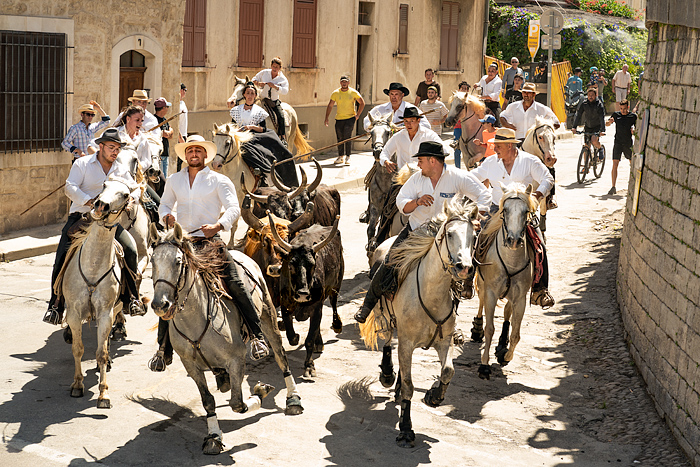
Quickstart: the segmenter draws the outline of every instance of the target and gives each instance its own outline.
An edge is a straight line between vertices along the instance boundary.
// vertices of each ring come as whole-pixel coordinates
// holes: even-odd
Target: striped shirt
[[[442,120],[448,115],[448,110],[443,102],[437,100],[431,104],[428,100],[424,100],[420,103],[419,108],[423,114],[424,113],[431,112],[424,117],[427,118],[431,125],[432,130],[436,132],[439,136],[442,132]]]
[[[87,154],[88,143],[95,138],[95,133],[99,130],[106,127],[110,120],[109,116],[102,117],[100,122],[95,122],[87,126],[81,121],[70,127],[61,145],[65,150],[72,153],[77,149]]]

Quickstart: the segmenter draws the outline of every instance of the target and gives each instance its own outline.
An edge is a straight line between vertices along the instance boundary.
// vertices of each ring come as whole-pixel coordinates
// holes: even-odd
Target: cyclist
[[[599,137],[595,135],[591,136],[591,142],[598,152],[598,156],[601,161],[605,158],[605,148],[600,144],[599,136],[605,136],[605,110],[603,105],[597,97],[598,91],[597,86],[590,86],[587,91],[587,98],[578,108],[575,114],[572,131],[576,135],[578,125],[583,124],[585,133],[598,133]]]

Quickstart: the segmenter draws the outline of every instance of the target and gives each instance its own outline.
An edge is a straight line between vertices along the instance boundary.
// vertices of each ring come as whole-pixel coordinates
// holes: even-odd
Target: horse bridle
[[[182,304],[179,304],[179,292],[183,290],[185,285],[179,286],[183,280],[183,277],[186,282],[188,268],[186,259],[183,251],[176,243],[170,242],[161,242],[153,247],[153,251],[160,246],[168,244],[173,246],[183,253],[183,260],[180,266],[177,282],[175,284],[165,279],[160,278],[155,281],[153,285],[154,288],[161,282],[171,287],[174,291],[173,305],[171,306],[172,314],[168,309],[168,313],[172,318],[178,312],[185,308],[184,307],[195,282],[196,282],[196,278],[193,280],[191,285],[186,294]]]
[[[534,228],[538,228],[539,224],[539,220],[533,211],[528,210],[528,213],[526,221],[524,225],[523,230],[519,237],[524,237],[526,229],[528,224]],[[503,232],[503,243],[505,247],[506,236],[507,232],[507,224],[505,216],[505,212],[501,212],[501,216],[502,224],[501,228]],[[517,196],[510,196],[503,199],[504,205],[506,201],[513,199],[521,199]]]
[[[449,243],[445,243],[446,248],[448,253],[449,263],[445,262],[440,251],[440,245],[444,240],[447,233],[446,230],[448,225],[453,222],[460,221],[467,222],[469,221],[462,218],[452,218],[444,223],[442,227],[442,234],[438,240],[437,235],[434,241],[434,243],[438,251],[442,266],[444,271],[454,275],[453,272],[456,267],[452,254],[450,250]]]
[[[231,148],[234,144],[234,140],[233,136],[224,133],[220,133],[216,132],[215,136],[223,136],[229,139],[231,144],[229,145],[228,150],[225,155],[219,154],[217,151],[216,155],[222,157],[223,161],[222,164],[226,164],[232,160],[235,156],[239,154],[240,148],[237,147],[237,149],[233,156],[229,157],[231,154]]]
[[[470,138],[466,139],[460,135],[460,140],[463,141],[465,150],[469,153],[470,158],[476,155],[472,153],[468,146],[468,143],[473,141],[476,137],[483,129],[483,123],[481,123],[474,134]],[[463,119],[460,120],[460,125],[477,115],[473,109],[469,108],[470,111],[472,112],[471,115],[467,116]],[[466,100],[463,104],[465,107],[465,115],[466,113]]]
[[[537,133],[538,130],[545,127],[547,127],[550,125],[544,124],[541,125],[536,127],[532,132],[533,138],[537,144],[540,151],[544,156],[544,151],[539,141]]]
[[[98,222],[102,222],[105,228],[110,231],[119,224],[116,220],[126,208],[129,204],[128,199],[119,210],[110,210],[104,218],[95,221]],[[129,194],[131,193],[131,187],[125,182],[121,180],[117,179],[106,180],[103,184],[103,191],[106,186],[106,181],[112,181],[121,183],[127,187]],[[106,218],[111,215],[115,215],[115,221],[110,225],[108,225]]]

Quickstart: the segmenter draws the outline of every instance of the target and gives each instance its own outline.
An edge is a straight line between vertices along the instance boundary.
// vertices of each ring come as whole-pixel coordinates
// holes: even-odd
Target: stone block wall
[[[617,284],[618,298],[631,352],[646,382],[659,414],[664,418],[694,466],[700,465],[700,317],[700,170],[700,29],[654,22],[648,24],[650,32],[644,78],[642,84],[640,109],[650,108],[649,128],[637,215],[632,215],[632,197],[636,176],[630,178],[629,192],[618,269]]]

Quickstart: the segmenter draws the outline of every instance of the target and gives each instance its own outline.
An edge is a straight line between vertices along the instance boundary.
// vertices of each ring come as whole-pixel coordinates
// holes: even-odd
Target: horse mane
[[[399,170],[392,178],[392,181],[400,185],[404,185],[412,175],[418,171],[418,169],[407,164]]]
[[[486,107],[483,101],[476,96],[463,91],[455,91],[449,99],[447,104],[451,104],[455,98],[464,102],[465,105],[470,107],[477,115],[482,120],[485,116]]]
[[[269,223],[269,219],[265,218],[260,220],[264,223],[264,225],[259,234],[255,229],[251,228],[248,229],[245,236],[236,244],[236,249],[242,250],[245,255],[251,257],[262,249],[262,240],[265,238],[274,241]],[[276,229],[280,237],[284,240],[288,240],[289,230],[288,226],[291,222],[288,220],[279,218],[273,215]]]
[[[444,205],[443,212],[439,214],[414,231],[410,233],[406,240],[396,247],[391,253],[391,257],[388,264],[397,268],[398,279],[399,285],[403,282],[411,271],[416,267],[418,263],[430,250],[440,229],[447,221],[457,218],[467,220],[475,205],[474,203],[469,203],[465,205],[458,202],[449,202]]]
[[[374,121],[370,121],[370,125],[368,126],[367,130],[371,130],[376,124],[383,123],[392,126],[392,115],[391,113],[387,113],[380,116],[376,118],[373,117]]]
[[[236,124],[232,123],[227,123],[217,127],[217,131],[227,135],[232,136],[239,148],[241,144],[246,143],[252,140],[254,136],[250,131],[245,130],[241,130]]]
[[[525,202],[531,212],[534,212],[537,208],[537,203],[531,196],[526,193],[526,187],[520,183],[511,183],[504,188],[504,192],[499,204],[499,210],[493,215],[484,228],[484,229],[479,236],[485,238],[495,234],[503,226],[503,213],[505,200],[512,197],[517,197]]]

